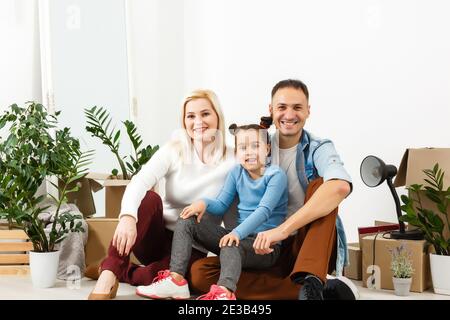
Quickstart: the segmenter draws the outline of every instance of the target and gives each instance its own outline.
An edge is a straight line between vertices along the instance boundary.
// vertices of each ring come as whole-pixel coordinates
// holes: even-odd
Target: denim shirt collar
[[[304,150],[309,146],[310,140],[309,135],[306,130],[303,129],[300,138],[299,142],[300,142],[301,149]]]

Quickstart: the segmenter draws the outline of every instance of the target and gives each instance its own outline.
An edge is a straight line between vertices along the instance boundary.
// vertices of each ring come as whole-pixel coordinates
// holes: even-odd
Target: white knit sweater
[[[218,194],[224,183],[227,175],[231,168],[236,164],[232,148],[227,148],[225,160],[217,165],[208,165],[201,162],[196,152],[192,152],[191,161],[181,162],[178,154],[172,144],[167,144],[155,153],[155,154],[142,168],[138,174],[134,176],[126,188],[121,205],[121,211],[119,218],[124,215],[131,215],[137,219],[137,212],[141,202],[147,191],[156,185],[161,179],[165,178],[165,191],[162,199],[163,203],[163,214],[166,224],[166,228],[173,231],[177,220],[183,208],[196,200],[206,197],[214,197]]]

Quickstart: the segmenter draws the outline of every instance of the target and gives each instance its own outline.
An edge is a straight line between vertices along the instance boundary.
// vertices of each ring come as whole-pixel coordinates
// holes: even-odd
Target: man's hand
[[[196,215],[197,217],[197,221],[199,224],[204,214],[206,209],[206,205],[204,201],[203,200],[199,200],[184,208],[179,216],[183,219],[187,219],[192,216]]]
[[[133,216],[127,215],[123,215],[120,219],[115,231],[113,239],[112,244],[117,250],[120,256],[124,255],[127,256],[129,255],[130,251],[136,240],[137,234],[136,220]]]
[[[256,254],[260,254],[262,255],[271,253],[274,249],[270,247],[276,242],[281,241],[287,238],[287,237],[278,227],[273,229],[262,232],[259,232],[253,244],[254,249]]]
[[[221,248],[227,246],[232,246],[235,241],[237,247],[239,244],[239,238],[234,232],[230,232],[230,233],[224,236],[220,239],[219,246]]]

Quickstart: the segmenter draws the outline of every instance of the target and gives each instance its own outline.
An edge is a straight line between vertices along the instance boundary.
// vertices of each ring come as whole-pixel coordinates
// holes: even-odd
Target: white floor
[[[24,300],[85,300],[95,285],[95,281],[84,277],[79,283],[72,283],[61,280],[57,280],[55,287],[43,289],[35,288],[32,285],[30,276],[0,276],[0,300],[13,300],[17,299]],[[118,290],[117,299],[125,300],[145,299],[135,295],[135,287],[127,284],[121,283]]]
[[[90,292],[94,288],[95,281],[85,278],[79,283],[72,283],[58,280],[55,287],[46,289],[39,289],[32,287],[30,276],[0,276],[0,300],[9,300],[13,299],[30,300],[40,299],[51,300],[81,300],[86,299]],[[394,295],[394,292],[390,290],[373,290],[361,287],[361,281],[354,281],[358,288],[361,295],[361,300],[397,300],[395,299],[408,300],[410,299],[415,300],[419,299],[430,300],[450,300],[450,296],[444,295],[438,295],[428,291],[421,293],[412,293],[407,297],[401,297]],[[121,300],[145,299],[135,295],[135,287],[121,283],[119,287],[118,294],[116,299]]]
[[[352,281],[357,285],[359,292],[361,296],[360,300],[450,300],[450,295],[443,295],[435,294],[432,288],[429,288],[428,290],[421,293],[411,292],[409,296],[405,297],[402,297],[395,295],[393,290],[377,290],[365,288],[362,287],[362,281]]]

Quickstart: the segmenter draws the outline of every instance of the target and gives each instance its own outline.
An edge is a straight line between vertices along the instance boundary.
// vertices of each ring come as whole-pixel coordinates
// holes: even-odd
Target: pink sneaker
[[[236,300],[236,297],[234,293],[231,293],[231,297],[227,297],[227,291],[222,288],[221,287],[216,285],[212,285],[209,292],[206,294],[202,295],[197,298],[197,300]]]
[[[153,280],[153,283],[147,286],[138,286],[136,290],[137,295],[153,299],[188,299],[190,296],[190,294],[187,281],[184,279],[181,281],[176,281],[170,274],[170,270],[164,270],[158,272],[158,276]]]

